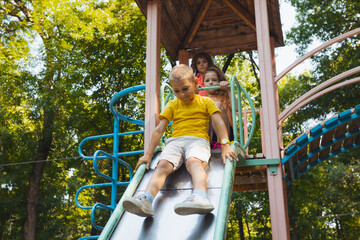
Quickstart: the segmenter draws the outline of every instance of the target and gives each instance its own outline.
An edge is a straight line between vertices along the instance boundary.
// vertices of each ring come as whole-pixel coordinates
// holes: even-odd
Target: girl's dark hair
[[[195,76],[198,72],[197,68],[196,67],[196,63],[199,58],[204,58],[206,59],[208,63],[208,67],[213,66],[215,66],[213,62],[213,60],[210,54],[209,54],[205,52],[199,52],[195,54],[194,53],[194,57],[193,55],[191,66],[195,74]]]

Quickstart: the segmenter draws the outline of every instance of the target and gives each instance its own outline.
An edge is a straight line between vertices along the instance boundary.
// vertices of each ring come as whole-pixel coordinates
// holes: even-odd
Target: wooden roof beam
[[[212,2],[212,0],[205,0],[200,8],[200,9],[192,25],[185,38],[184,43],[184,47],[186,48],[192,41],[196,33],[210,6]]]
[[[256,31],[255,21],[255,17],[253,16],[236,1],[234,0],[223,0],[223,2],[227,5],[243,20],[255,31]]]

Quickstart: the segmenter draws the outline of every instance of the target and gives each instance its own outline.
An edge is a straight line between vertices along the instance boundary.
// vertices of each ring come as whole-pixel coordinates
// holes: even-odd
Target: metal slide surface
[[[212,150],[212,155],[206,170],[208,178],[207,181],[207,190],[208,196],[215,208],[210,214],[204,215],[195,215],[181,216],[176,214],[173,209],[176,203],[184,201],[192,192],[192,187],[191,178],[185,167],[183,166],[168,177],[163,187],[154,200],[153,206],[154,210],[154,217],[140,217],[127,212],[124,212],[113,233],[110,239],[115,240],[122,240],[120,239],[131,240],[136,239],[143,240],[147,239],[152,240],[169,239],[174,240],[178,240],[192,239],[196,240],[205,239],[213,239],[214,234],[215,224],[224,172],[224,166],[221,159],[221,149]],[[159,153],[152,162],[150,168],[145,174],[136,191],[135,196],[144,192],[146,186],[150,178],[159,159]]]

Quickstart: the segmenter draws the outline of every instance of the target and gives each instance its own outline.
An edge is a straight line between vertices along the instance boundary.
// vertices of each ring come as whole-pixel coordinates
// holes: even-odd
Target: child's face
[[[204,74],[206,71],[208,67],[208,61],[204,58],[198,58],[196,61],[196,67],[198,71],[200,74]]]
[[[195,90],[197,86],[197,85],[195,82],[188,79],[183,79],[183,80],[172,82],[170,83],[173,89],[175,96],[182,101],[186,103],[189,102],[190,102],[194,99],[195,95]]]
[[[210,71],[205,74],[203,82],[204,82],[204,87],[217,86],[221,83],[220,82],[218,77],[215,71]],[[211,89],[213,90],[208,90],[209,93],[213,93],[217,91],[219,89]]]

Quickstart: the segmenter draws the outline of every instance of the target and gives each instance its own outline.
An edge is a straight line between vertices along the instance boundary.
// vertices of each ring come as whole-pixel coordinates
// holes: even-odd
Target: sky
[[[297,45],[290,45],[288,44],[283,47],[275,48],[276,66],[276,70],[277,74],[281,73],[284,70],[301,56],[298,56],[295,50]],[[284,0],[279,0],[280,8],[280,13],[284,42],[286,38],[286,32],[290,30],[292,27],[297,25],[295,17],[296,13],[295,8],[291,6],[291,4]],[[312,69],[311,61],[312,60],[308,59],[303,62],[289,72],[295,75],[297,75],[305,72],[304,71]],[[311,43],[308,47],[306,52],[309,52],[322,44],[321,40],[314,38]]]
[[[285,45],[284,47],[280,47],[275,49],[276,64],[276,71],[278,75],[280,73],[290,65],[298,58],[297,54],[295,50],[296,46],[294,45]],[[280,14],[282,26],[283,35],[284,41],[286,37],[286,32],[290,30],[290,28],[296,25],[295,15],[296,15],[295,9],[288,3],[283,0],[279,0],[280,8]],[[295,68],[290,72],[296,74],[302,72],[306,69],[310,68],[308,61],[306,61]]]

